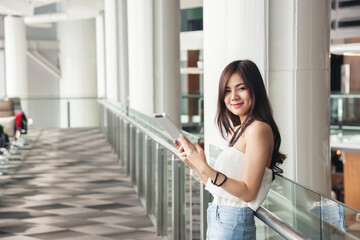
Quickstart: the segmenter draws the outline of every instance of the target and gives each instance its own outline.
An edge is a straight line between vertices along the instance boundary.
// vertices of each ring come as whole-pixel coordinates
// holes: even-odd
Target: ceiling
[[[34,14],[34,8],[39,7],[53,3],[63,1],[61,0],[0,0],[0,14],[3,15],[13,15],[26,16],[30,16]]]
[[[30,16],[34,14],[34,8],[44,6],[52,3],[61,2],[69,3],[74,2],[80,3],[84,6],[85,5],[89,6],[90,4],[87,2],[92,2],[94,1],[78,0],[0,0],[0,15],[13,15],[26,16]],[[203,0],[180,0],[180,8],[183,9],[199,7],[203,7]],[[104,0],[101,0],[102,4]],[[86,2],[86,4],[83,3]]]

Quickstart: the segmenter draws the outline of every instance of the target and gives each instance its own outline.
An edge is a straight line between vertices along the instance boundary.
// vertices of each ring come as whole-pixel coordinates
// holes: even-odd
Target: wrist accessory
[[[216,176],[213,182],[211,179],[211,183],[218,187],[222,186],[226,181],[227,180],[227,176],[224,174],[218,171],[216,172]],[[218,184],[216,183],[218,179],[219,174],[223,175],[224,176],[224,180],[220,183]]]

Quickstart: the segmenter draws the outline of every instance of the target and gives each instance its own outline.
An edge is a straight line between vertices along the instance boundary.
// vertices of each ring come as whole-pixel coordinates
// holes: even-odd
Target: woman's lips
[[[237,108],[241,107],[243,104],[244,103],[234,103],[236,104],[231,104],[232,107]]]

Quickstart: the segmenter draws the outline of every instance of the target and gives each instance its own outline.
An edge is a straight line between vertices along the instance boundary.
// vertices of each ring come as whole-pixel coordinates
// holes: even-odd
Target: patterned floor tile
[[[0,235],[0,239],[9,240],[69,239],[74,240],[146,239],[162,239],[156,235],[156,231],[140,202],[126,175],[126,171],[119,165],[117,157],[98,129],[92,128],[83,128],[81,129],[50,129],[28,134],[28,141],[34,140],[29,146],[19,151],[20,155],[15,156],[18,160],[12,161],[11,170],[9,165],[8,174],[0,176]]]
[[[126,231],[119,228],[112,227],[100,224],[91,224],[93,225],[79,226],[81,227],[70,228],[71,230],[89,234],[96,235],[102,235],[120,233]]]
[[[45,233],[30,235],[27,236],[32,237],[36,239],[50,240],[57,239],[68,239],[79,236],[83,236],[84,235],[83,233],[67,230],[62,230],[64,231],[50,232]]]

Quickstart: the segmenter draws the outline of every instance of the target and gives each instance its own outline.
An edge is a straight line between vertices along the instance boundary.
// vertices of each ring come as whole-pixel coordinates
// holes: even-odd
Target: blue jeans
[[[238,240],[247,239],[251,240],[256,239],[256,228],[254,218],[254,212],[252,209],[248,208],[228,207],[230,206],[215,205],[210,203],[207,212],[207,223],[208,221],[207,230],[207,240]]]

